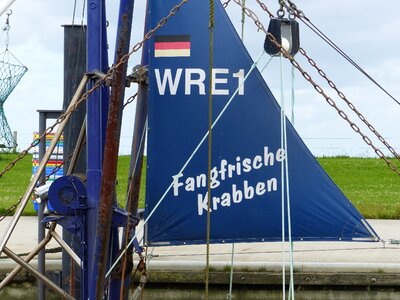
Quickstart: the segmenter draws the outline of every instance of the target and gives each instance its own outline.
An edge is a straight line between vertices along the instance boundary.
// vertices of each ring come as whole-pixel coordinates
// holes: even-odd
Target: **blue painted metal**
[[[150,43],[149,76],[149,114],[146,211],[148,216],[171,184],[172,188],[150,219],[148,225],[148,242],[154,245],[161,244],[204,243],[206,238],[207,202],[207,143],[202,144],[182,174],[178,174],[208,130],[208,93],[209,56],[208,5],[202,1],[190,1],[164,27],[160,28]],[[213,243],[223,242],[280,241],[282,236],[281,219],[281,165],[286,157],[285,151],[280,148],[280,107],[257,68],[250,75],[213,130],[213,144],[211,186],[211,239]],[[287,121],[288,154],[291,202],[292,240],[348,240],[361,239],[374,242],[378,236],[317,162],[291,124]],[[218,0],[215,7],[214,52],[213,62],[215,70],[213,105],[214,119],[222,110],[253,63],[221,4]],[[165,1],[151,0],[148,11],[153,28],[178,0]],[[164,49],[174,42],[184,40],[184,51],[155,51],[155,42],[164,43]]]
[[[121,65],[116,64],[113,76],[109,108],[107,122],[107,127],[105,139],[104,152],[100,152],[103,160],[101,176],[100,195],[97,210],[97,220],[93,220],[96,225],[96,229],[94,233],[95,239],[87,242],[95,245],[94,251],[89,253],[89,257],[91,264],[91,269],[89,289],[89,299],[102,299],[104,288],[104,276],[107,265],[110,261],[109,255],[112,258],[117,256],[119,252],[118,232],[116,228],[111,229],[112,223],[112,214],[110,214],[110,208],[115,200],[115,183],[118,154],[119,141],[126,76],[127,62]],[[129,47],[134,1],[130,0],[121,0],[116,49],[115,62],[119,62],[122,57],[129,52]],[[120,286],[112,279],[108,296],[112,299],[119,299]],[[89,3],[89,10],[97,8],[94,3]],[[99,184],[98,178],[95,178],[94,184]],[[87,136],[91,136],[92,133],[88,127],[89,132]],[[88,109],[88,121],[91,117]],[[88,165],[88,173],[92,170]],[[91,36],[90,31],[88,34],[90,40]],[[89,60],[91,53],[90,48],[89,51]],[[92,155],[90,151],[87,152]]]
[[[89,207],[87,214],[86,238],[84,241],[87,247],[87,257],[84,257],[84,263],[83,267],[85,273],[82,292],[82,299],[95,299],[97,271],[96,264],[97,263],[94,259],[95,251],[95,239],[99,197],[100,187],[102,172],[103,152],[105,140],[105,131],[108,109],[109,95],[108,88],[102,87],[90,95],[87,104],[87,203]],[[87,7],[87,47],[88,51],[87,64],[88,73],[95,70],[105,72],[109,69],[108,62],[106,25],[105,0],[89,0]],[[93,85],[94,81],[93,79],[89,86]]]
[[[137,223],[138,225],[140,219],[128,213],[126,210],[113,206],[112,226],[116,228],[121,227],[126,227],[128,223],[129,221],[131,225],[132,226],[137,226]]]
[[[55,180],[51,185],[48,192],[48,200],[51,206],[58,214],[67,215],[75,215],[77,210],[86,209],[86,199],[87,193],[85,185],[81,179],[72,175],[61,177]]]

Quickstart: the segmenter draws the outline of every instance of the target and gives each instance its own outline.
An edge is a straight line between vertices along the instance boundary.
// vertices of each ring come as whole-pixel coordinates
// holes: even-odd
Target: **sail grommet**
[[[299,31],[299,25],[297,21],[293,19],[281,18],[272,18],[269,24],[268,31],[282,47],[288,53],[293,56],[299,51],[300,44]],[[274,56],[279,55],[280,49],[271,39],[267,34],[264,44],[264,50],[269,54]]]

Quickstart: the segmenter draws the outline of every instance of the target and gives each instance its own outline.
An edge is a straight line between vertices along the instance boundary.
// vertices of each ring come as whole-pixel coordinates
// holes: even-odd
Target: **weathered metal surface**
[[[112,221],[112,207],[115,200],[115,194],[116,176],[122,117],[122,111],[125,89],[127,61],[116,66],[113,73],[109,106],[105,141],[104,154],[100,192],[100,197],[96,235],[95,267],[97,268],[96,287],[96,294],[94,299],[103,300],[103,294],[106,268],[109,261],[110,238]],[[134,0],[121,0],[120,5],[119,24],[118,29],[115,62],[119,62],[129,51],[130,33],[132,24],[133,4]],[[118,286],[112,283],[111,290],[111,298],[116,300],[119,296],[119,291]],[[113,241],[118,241],[117,229],[113,231]],[[117,254],[116,247],[112,245],[113,253]]]
[[[9,257],[31,273],[34,276],[39,280],[43,282],[44,284],[55,292],[62,297],[64,298],[62,299],[74,300],[75,298],[71,296],[60,288],[50,280],[44,275],[39,272],[14,253],[9,249],[6,247],[4,247],[3,252]]]

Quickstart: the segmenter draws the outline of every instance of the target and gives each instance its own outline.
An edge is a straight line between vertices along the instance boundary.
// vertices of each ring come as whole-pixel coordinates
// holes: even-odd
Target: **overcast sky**
[[[29,68],[28,72],[6,102],[5,110],[11,129],[18,131],[19,149],[23,149],[30,143],[32,134],[38,127],[38,116],[37,109],[61,109],[63,93],[63,24],[72,24],[74,0],[40,0],[36,1],[16,0],[12,7],[13,13],[10,19],[10,51]],[[400,2],[395,0],[388,0],[383,3],[373,0],[346,0],[326,1],[308,0],[295,2],[307,16],[351,57],[397,98],[400,99],[400,55],[400,20],[398,13]],[[395,148],[400,148],[399,117],[400,107],[390,99],[300,23],[301,37],[301,44],[364,115]],[[295,81],[296,90],[295,117],[295,127],[315,155],[346,155],[371,156],[372,152],[315,90],[296,72]],[[257,31],[251,20],[246,20],[244,41],[253,58],[257,56],[263,44],[264,35]],[[125,154],[129,153],[132,130],[134,106],[130,105],[125,112],[120,153]],[[136,1],[132,42],[137,43],[143,31],[144,1]],[[276,96],[279,96],[279,64],[275,58],[265,73],[266,80]],[[109,0],[107,4],[108,9],[110,54],[114,44],[117,1]],[[235,25],[240,26],[240,9],[232,0],[227,10]],[[245,1],[259,16],[266,27],[270,18],[260,10],[254,0]],[[74,24],[81,24],[83,0],[78,0]],[[286,88],[290,85],[290,67],[288,63],[285,68]],[[277,9],[277,1],[264,1],[274,13]],[[332,91],[328,91],[342,109],[346,107]],[[130,67],[139,63],[139,55],[130,60]],[[305,61],[298,55],[301,64],[309,69]],[[5,14],[0,19],[0,25],[5,23]],[[4,49],[4,38],[0,43],[0,49]],[[355,116],[351,114],[351,119],[358,122]],[[129,97],[134,90],[126,92]]]

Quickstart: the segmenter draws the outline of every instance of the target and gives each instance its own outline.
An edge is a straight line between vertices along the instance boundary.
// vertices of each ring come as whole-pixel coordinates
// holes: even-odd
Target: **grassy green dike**
[[[23,196],[24,192],[28,185],[30,181],[32,174],[32,155],[28,155],[13,167],[13,169],[4,174],[0,179],[0,214],[4,214],[5,210],[15,203]],[[0,153],[0,170],[3,170],[6,165],[16,157],[16,154],[10,154]],[[34,211],[32,203],[29,203],[28,207],[25,211],[26,215],[33,215]]]
[[[318,160],[326,171],[346,195],[366,218],[400,219],[400,178],[386,166],[382,160],[373,158],[328,157],[327,157],[318,158]],[[29,155],[16,165],[11,171],[6,173],[0,180],[0,214],[4,213],[5,209],[17,201],[23,194],[30,180],[32,167],[31,162],[32,156]],[[129,156],[120,156],[118,167],[118,180],[117,191],[119,203],[124,203],[126,192],[130,158]],[[0,154],[0,169],[2,170],[6,164],[14,158],[16,154]],[[145,188],[145,176],[146,168],[143,168],[144,176],[142,176],[140,199],[139,207],[143,207]],[[35,215],[31,202],[25,210],[25,215]]]
[[[365,218],[386,219],[400,219],[400,177],[390,169],[382,159],[374,158],[327,157],[317,158],[320,163],[333,180],[348,198],[364,216]],[[398,161],[393,160],[391,161],[399,167]]]

